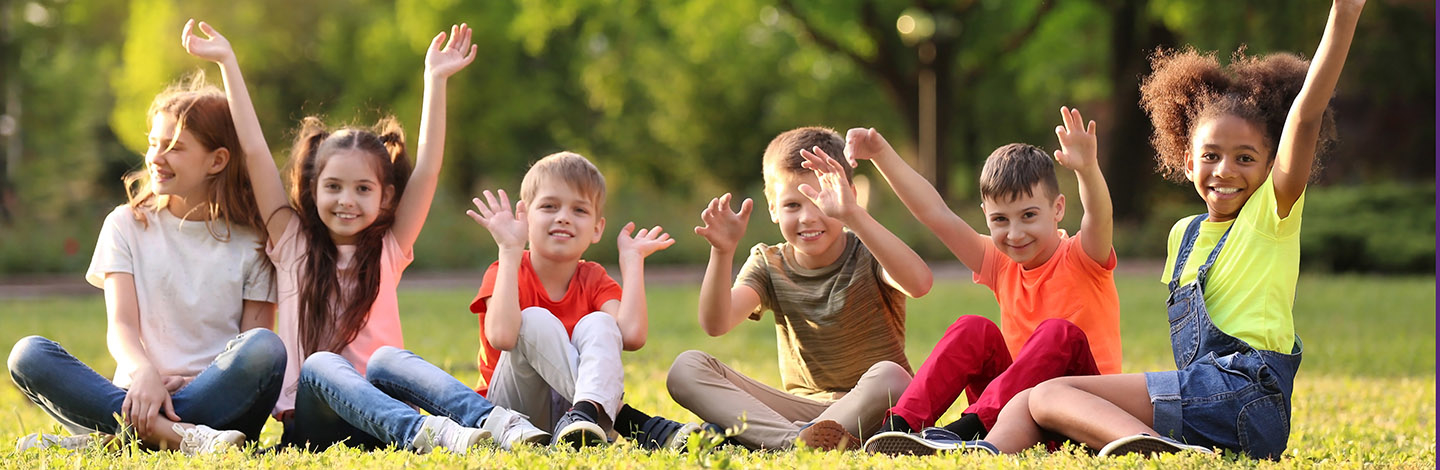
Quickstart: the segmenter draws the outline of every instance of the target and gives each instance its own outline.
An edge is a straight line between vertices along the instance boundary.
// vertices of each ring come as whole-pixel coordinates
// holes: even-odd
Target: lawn
[[[462,457],[444,453],[417,455],[401,451],[361,452],[343,447],[319,453],[285,452],[261,457],[232,452],[193,459],[174,454],[137,451],[132,449],[11,453],[9,444],[28,432],[57,432],[60,428],[5,380],[0,389],[0,443],[4,445],[2,468],[174,468],[192,465],[205,468],[542,468],[670,468],[679,466],[731,468],[1214,468],[1219,466],[1257,468],[1435,468],[1435,296],[1434,277],[1331,276],[1306,275],[1300,281],[1296,305],[1296,327],[1307,348],[1295,390],[1290,448],[1279,463],[1234,457],[1168,456],[1148,461],[1137,458],[1096,459],[1083,452],[1047,454],[1037,449],[1015,456],[956,455],[894,458],[855,452],[754,452],[731,450],[686,454],[638,451],[626,444],[578,453],[531,448],[512,453],[483,448]],[[642,352],[626,353],[627,401],[642,410],[682,420],[695,418],[669,399],[663,378],[672,358],[686,349],[701,349],[762,380],[778,385],[773,321],[744,324],[722,338],[706,337],[695,321],[696,286],[687,284],[650,287],[651,338]],[[408,347],[470,384],[476,380],[477,322],[466,309],[473,290],[406,288],[399,293]],[[8,346],[24,335],[39,334],[57,340],[78,357],[106,375],[115,367],[105,348],[103,297],[96,295],[0,301],[0,344]],[[1173,368],[1163,307],[1164,287],[1150,275],[1124,274],[1119,277],[1126,372]],[[907,352],[917,369],[944,330],[959,314],[979,314],[997,319],[996,301],[986,288],[957,280],[939,281],[928,297],[909,302]],[[280,425],[272,421],[260,439],[267,446],[279,440]],[[953,407],[942,423],[957,418],[962,404]]]

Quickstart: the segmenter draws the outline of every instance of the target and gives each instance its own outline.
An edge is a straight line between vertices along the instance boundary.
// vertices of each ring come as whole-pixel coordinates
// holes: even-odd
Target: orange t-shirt
[[[530,261],[530,254],[527,249],[522,255],[518,279],[518,298],[520,308],[539,307],[546,309],[561,321],[568,334],[573,334],[573,329],[580,319],[589,314],[600,310],[601,305],[610,300],[620,300],[622,290],[618,283],[608,275],[605,269],[597,263],[581,260],[563,297],[558,300],[550,299],[543,285],[536,274]],[[501,352],[488,342],[485,332],[486,301],[492,296],[499,266],[498,261],[489,266],[477,295],[470,306],[471,311],[478,314],[480,327],[479,334],[481,345],[478,358],[481,382],[475,391],[485,396]]]
[[[1001,330],[1013,358],[1042,321],[1053,318],[1064,319],[1078,326],[1086,335],[1099,371],[1103,374],[1119,373],[1122,355],[1119,322],[1119,302],[1113,274],[1117,259],[1112,248],[1108,262],[1102,266],[1085,253],[1080,243],[1081,233],[1069,238],[1064,230],[1058,230],[1061,242],[1052,257],[1039,267],[1028,270],[1002,253],[992,244],[987,244],[983,268],[973,276],[974,282],[987,286],[995,293],[1001,312]]]

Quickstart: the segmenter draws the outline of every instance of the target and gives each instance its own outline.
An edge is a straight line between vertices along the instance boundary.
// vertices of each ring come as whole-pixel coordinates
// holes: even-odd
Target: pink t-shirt
[[[275,415],[294,409],[300,369],[304,359],[299,330],[299,275],[304,257],[308,250],[308,241],[300,232],[300,218],[292,218],[278,242],[267,247],[267,253],[275,266],[278,289],[277,332],[286,347],[287,363],[282,391],[273,411]],[[403,337],[399,318],[396,291],[403,271],[413,260],[413,253],[404,253],[393,233],[387,232],[382,241],[382,255],[380,259],[380,285],[366,322],[357,335],[340,353],[363,375],[370,356],[377,349],[383,346],[403,347]],[[355,245],[339,245],[336,269],[342,272],[348,268],[354,257]],[[341,290],[353,288],[354,282],[344,282],[346,277],[342,276]]]

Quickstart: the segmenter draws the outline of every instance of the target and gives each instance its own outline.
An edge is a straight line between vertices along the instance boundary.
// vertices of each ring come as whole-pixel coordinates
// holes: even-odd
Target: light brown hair
[[[1028,197],[1033,196],[1034,186],[1040,183],[1044,192],[1043,197],[1053,201],[1060,193],[1053,161],[1046,152],[1032,145],[1019,143],[1011,143],[996,149],[987,159],[981,171],[979,186],[981,197],[997,201],[1002,200],[1013,201],[1023,196]]]
[[[780,177],[784,175],[800,175],[811,174],[812,170],[802,167],[805,160],[800,154],[800,150],[812,150],[817,147],[836,159],[843,159],[845,142],[842,136],[832,129],[824,127],[813,126],[793,129],[779,134],[768,145],[762,158],[764,189],[767,199],[773,199],[775,195],[775,185],[779,183]],[[842,162],[847,183],[853,183],[853,170],[849,165]]]
[[[547,182],[561,182],[568,185],[579,193],[589,198],[597,217],[603,216],[606,197],[606,185],[604,177],[595,165],[579,154],[567,151],[562,151],[544,157],[532,164],[523,178],[521,188],[521,199],[530,203],[539,191],[541,185]]]

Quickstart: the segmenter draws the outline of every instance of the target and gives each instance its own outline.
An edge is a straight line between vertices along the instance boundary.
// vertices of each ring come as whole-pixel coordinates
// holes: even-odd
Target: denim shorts
[[[1290,427],[1290,409],[1288,397],[1281,387],[1280,379],[1260,356],[1266,352],[1252,350],[1221,356],[1211,351],[1180,370],[1145,373],[1147,387],[1154,409],[1153,427],[1160,434],[1188,444],[1237,450],[1257,459],[1279,459],[1287,446]]]

